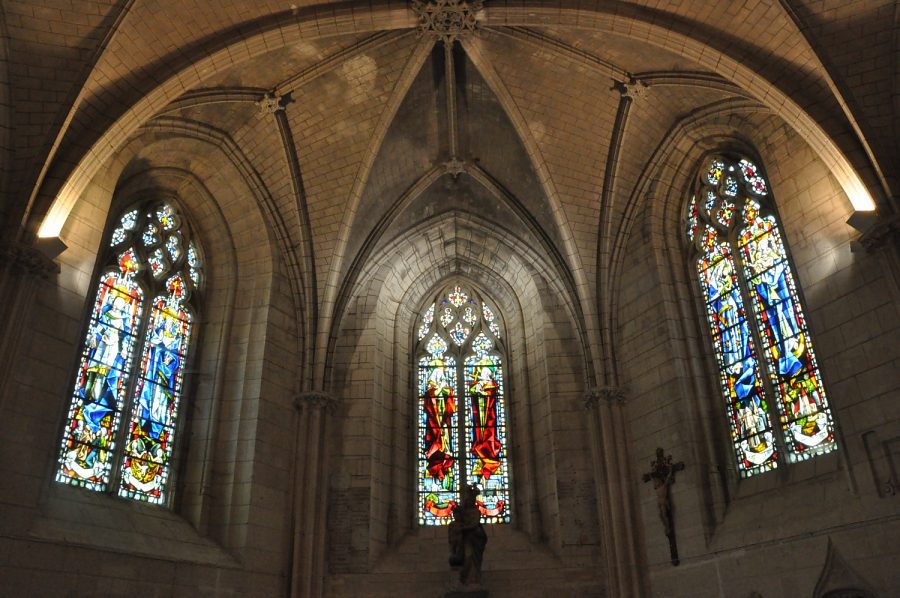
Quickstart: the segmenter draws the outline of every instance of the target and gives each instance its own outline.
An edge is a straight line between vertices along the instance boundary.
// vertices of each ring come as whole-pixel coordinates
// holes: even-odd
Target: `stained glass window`
[[[708,160],[699,177],[697,187],[688,204],[685,223],[688,240],[696,250],[695,262],[716,357],[721,388],[740,476],[746,477],[776,468],[782,461],[795,462],[836,450],[834,424],[791,268],[766,181],[759,167],[749,159],[719,156]],[[705,198],[702,206],[694,199],[699,196]]]
[[[166,501],[172,451],[176,435],[184,374],[194,319],[190,298],[201,282],[203,267],[200,251],[174,205],[169,202],[148,202],[124,211],[110,233],[108,259],[115,264],[100,275],[76,377],[62,441],[56,479],[60,482],[103,492],[116,487],[120,496],[160,504]],[[165,252],[161,246],[160,231],[166,231]],[[122,413],[129,414],[128,424],[121,426]],[[145,291],[155,298],[145,305]]]
[[[484,523],[508,523],[510,519],[510,485],[508,454],[508,433],[500,337],[500,322],[493,309],[475,293],[458,285],[453,285],[441,292],[425,310],[417,323],[419,345],[417,361],[418,429],[417,439],[418,455],[416,509],[419,525],[445,525],[452,521],[453,509],[460,500],[460,487],[474,484],[478,489],[477,503]],[[436,323],[435,312],[441,315]]]

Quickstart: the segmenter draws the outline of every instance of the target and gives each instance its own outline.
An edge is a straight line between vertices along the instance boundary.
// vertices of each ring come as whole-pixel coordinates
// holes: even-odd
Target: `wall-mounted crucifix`
[[[675,481],[675,472],[684,470],[685,466],[683,462],[673,463],[671,454],[666,458],[663,448],[657,448],[656,459],[651,464],[651,471],[642,475],[643,482],[653,481],[653,487],[657,494],[657,500],[659,515],[664,527],[664,531],[668,540],[672,565],[676,567],[679,563],[673,520],[673,515],[669,488]]]

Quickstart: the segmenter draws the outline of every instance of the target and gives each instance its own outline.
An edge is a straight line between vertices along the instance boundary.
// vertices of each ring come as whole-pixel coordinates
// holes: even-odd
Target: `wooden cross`
[[[675,472],[684,470],[685,466],[683,462],[673,463],[671,454],[666,458],[663,448],[657,448],[655,460],[651,462],[651,471],[642,475],[643,482],[653,481],[653,487],[657,494],[657,499],[659,515],[664,527],[664,531],[669,543],[671,562],[673,566],[677,566],[679,562],[677,550],[669,488],[675,481]]]

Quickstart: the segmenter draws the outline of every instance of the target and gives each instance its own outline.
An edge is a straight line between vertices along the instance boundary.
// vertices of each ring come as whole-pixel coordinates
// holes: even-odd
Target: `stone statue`
[[[683,470],[685,466],[683,462],[673,463],[671,454],[666,458],[663,448],[657,448],[655,461],[651,462],[651,471],[642,475],[643,482],[653,481],[653,487],[656,492],[659,515],[664,528],[664,531],[669,543],[671,563],[677,566],[679,562],[673,522],[672,508],[669,489],[674,482],[675,472]]]
[[[474,485],[467,485],[462,488],[461,503],[453,507],[453,522],[449,524],[448,529],[449,542],[451,551],[449,561],[451,566],[460,568],[459,581],[464,586],[476,586],[480,584],[481,569],[484,552],[488,539],[481,521],[481,514],[476,502],[478,488]]]

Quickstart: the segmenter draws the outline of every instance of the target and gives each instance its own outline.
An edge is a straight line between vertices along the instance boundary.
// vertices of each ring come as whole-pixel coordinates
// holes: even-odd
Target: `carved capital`
[[[43,279],[47,279],[52,275],[60,271],[59,265],[43,251],[37,247],[19,242],[15,242],[0,246],[0,255],[5,262],[11,265],[13,269],[28,276]]]
[[[258,117],[263,118],[269,115],[273,115],[285,109],[283,101],[283,97],[272,92],[265,94],[257,103],[259,110]]]
[[[861,235],[857,242],[863,248],[869,252],[874,252],[886,247],[893,245],[900,248],[900,218],[894,218],[890,220],[876,222]]]
[[[323,391],[309,391],[300,394],[294,398],[294,405],[298,410],[306,408],[311,409],[323,409],[329,413],[333,413],[337,407],[338,401],[331,395]]]
[[[622,96],[630,98],[634,100],[645,97],[646,93],[649,88],[645,81],[631,77],[628,81],[615,81],[613,88],[618,91]]]
[[[591,409],[602,403],[610,404],[615,403],[623,404],[625,401],[625,393],[623,389],[619,387],[602,387],[589,389],[585,394],[584,402],[587,409]]]
[[[449,46],[456,40],[472,34],[478,26],[477,13],[483,9],[483,0],[411,0],[411,7],[418,19],[417,30],[420,37],[424,35],[433,35]]]
[[[452,157],[451,159],[443,163],[446,174],[450,174],[453,178],[457,178],[462,173],[466,172],[466,162],[455,157]]]

